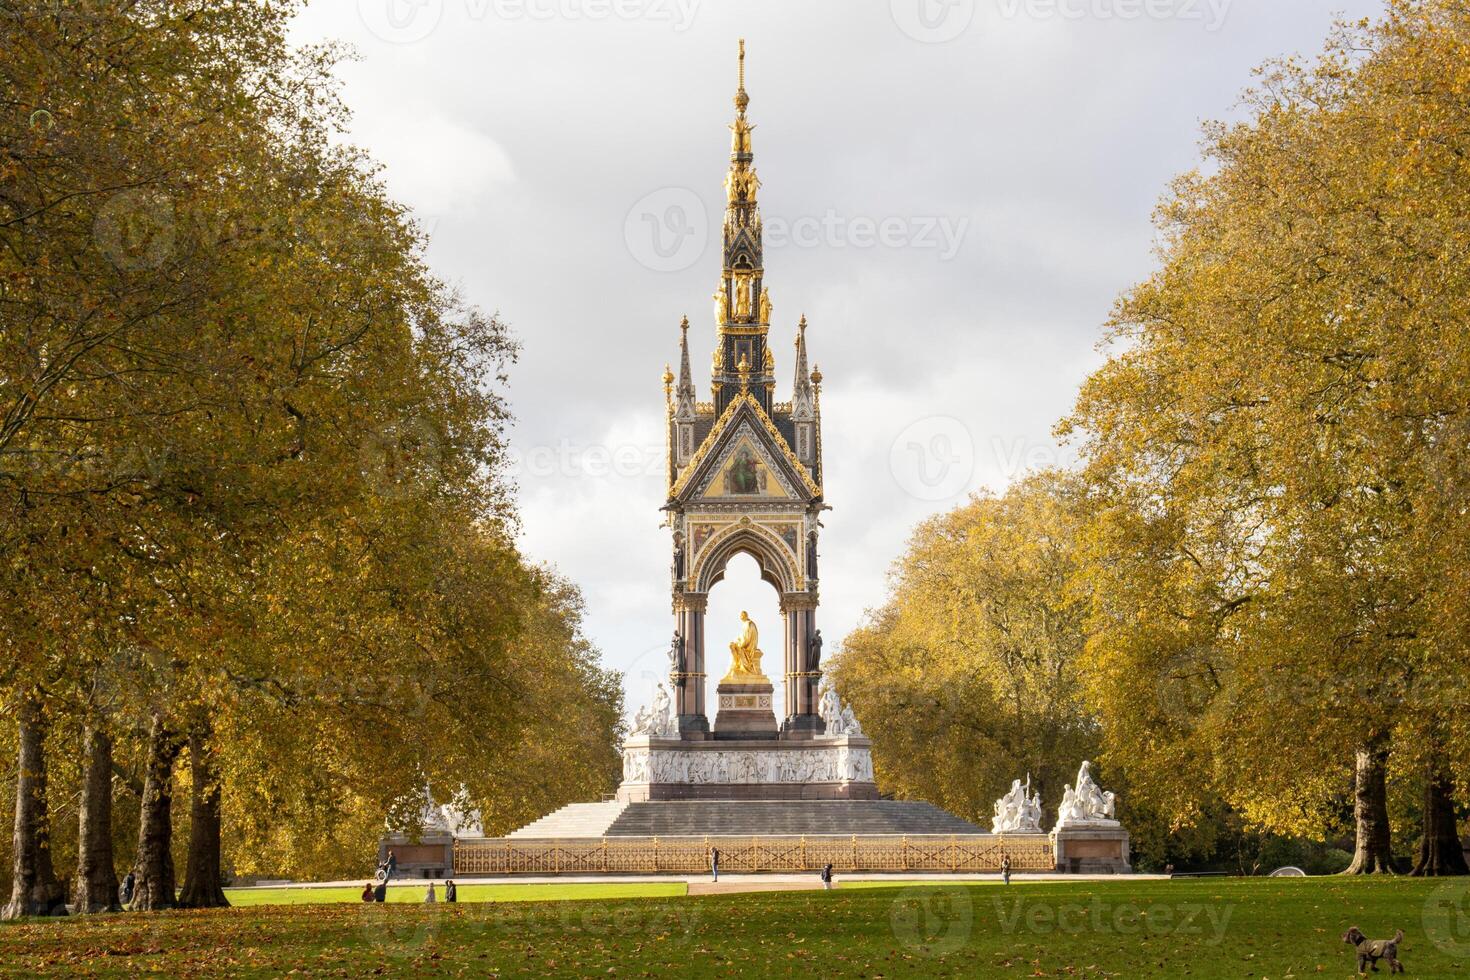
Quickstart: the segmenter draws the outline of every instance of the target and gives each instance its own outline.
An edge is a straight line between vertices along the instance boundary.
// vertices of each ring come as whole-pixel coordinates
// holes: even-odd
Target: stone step
[[[608,826],[606,836],[707,836],[930,835],[975,834],[987,831],[928,803],[901,801],[650,801],[630,803]]]
[[[570,804],[507,835],[513,838],[600,838],[607,835],[609,829],[629,804],[617,801]]]

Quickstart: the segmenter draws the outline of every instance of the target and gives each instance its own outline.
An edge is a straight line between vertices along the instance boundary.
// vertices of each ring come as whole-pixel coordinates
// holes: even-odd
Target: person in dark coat
[[[372,903],[375,899],[375,889],[372,882],[366,882],[360,897],[362,902],[367,903]]]
[[[385,881],[377,884],[374,891],[373,901],[377,903],[383,903],[386,901],[387,883]]]
[[[719,871],[720,851],[716,848],[711,850],[711,870],[713,879],[716,883],[718,881]]]
[[[121,903],[125,906],[131,903],[136,887],[136,876],[134,871],[130,870],[123,879],[121,886]]]
[[[385,867],[386,875],[386,880],[391,880],[396,872],[398,862],[394,852],[390,849]]]
[[[447,903],[457,903],[457,888],[453,880],[446,880],[444,891],[444,901]]]
[[[1001,871],[1004,884],[1009,885],[1011,877],[1011,861],[1008,854],[1003,854],[1001,865]]]
[[[823,884],[824,890],[831,890],[833,882],[833,864],[827,863],[820,872],[820,877]]]

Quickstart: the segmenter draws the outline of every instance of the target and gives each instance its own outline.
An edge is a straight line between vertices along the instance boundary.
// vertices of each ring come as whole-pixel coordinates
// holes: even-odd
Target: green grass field
[[[563,900],[611,900],[633,898],[664,898],[686,895],[687,885],[677,882],[630,882],[624,883],[484,884],[462,883],[458,886],[459,902],[466,903],[501,902],[511,901],[536,902]],[[361,902],[361,888],[278,887],[267,888],[226,889],[226,896],[233,905],[241,908],[266,905],[357,904]],[[427,882],[408,881],[391,884],[386,895],[388,902],[398,904],[422,904]],[[443,888],[438,886],[438,898],[443,901]]]
[[[1355,973],[1352,952],[1338,937],[1354,923],[1376,938],[1404,929],[1402,956],[1411,977],[1470,976],[1470,881],[1296,879],[1128,881],[971,884],[928,882],[819,891],[631,898],[585,890],[595,886],[484,886],[497,901],[443,905],[258,905],[221,911],[138,914],[13,924],[0,929],[0,976],[125,976],[143,972],[175,976],[380,975],[401,976],[717,976],[881,977],[938,975],[1036,977],[1349,977]],[[579,900],[503,901],[501,894],[516,888],[520,896]]]

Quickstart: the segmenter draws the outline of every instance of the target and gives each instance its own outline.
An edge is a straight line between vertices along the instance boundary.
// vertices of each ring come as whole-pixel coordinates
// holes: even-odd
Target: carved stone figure
[[[677,734],[677,720],[673,713],[671,698],[667,688],[660,682],[655,689],[649,729],[648,734],[653,736],[670,737]]]
[[[992,825],[992,833],[1040,833],[1041,807],[1039,794],[1033,795],[1030,791],[1030,777],[1028,773],[1025,785],[1019,780],[1014,780],[1010,791],[995,803]]]
[[[1057,827],[1093,824],[1116,825],[1115,812],[1115,794],[1101,790],[1091,776],[1090,762],[1084,761],[1079,769],[1075,787],[1067,784],[1058,814]]]
[[[685,645],[683,635],[677,629],[672,636],[669,652],[671,674],[680,675],[685,673]]]
[[[810,662],[809,671],[814,672],[820,669],[823,641],[820,629],[816,629],[809,640]]]

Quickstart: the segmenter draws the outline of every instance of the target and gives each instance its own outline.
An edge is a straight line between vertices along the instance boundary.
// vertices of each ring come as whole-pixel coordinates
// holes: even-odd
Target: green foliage
[[[1097,729],[1082,701],[1077,668],[1085,637],[1082,627],[1085,605],[1068,587],[1075,572],[1076,486],[1065,474],[1045,473],[1026,480],[1001,497],[977,497],[964,507],[921,524],[893,573],[893,597],[846,640],[830,667],[834,681],[874,740],[875,768],[884,791],[926,799],[988,825],[994,800],[1029,772],[1047,807],[1055,807],[1081,761],[1097,747]]]

